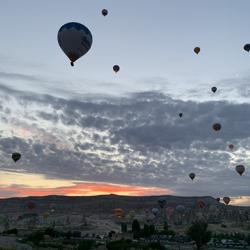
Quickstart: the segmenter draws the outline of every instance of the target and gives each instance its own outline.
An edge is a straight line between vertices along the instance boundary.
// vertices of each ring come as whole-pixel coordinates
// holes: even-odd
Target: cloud
[[[2,133],[0,139],[1,158],[0,169],[10,171],[21,170],[27,173],[43,174],[49,178],[59,178],[81,181],[114,183],[128,185],[155,187],[171,189],[176,195],[212,195],[216,196],[231,195],[250,195],[248,186],[248,163],[250,159],[250,136],[249,132],[250,122],[250,104],[231,103],[226,101],[202,102],[178,100],[158,92],[149,92],[135,93],[125,97],[115,98],[94,96],[80,100],[74,99],[65,99],[48,95],[41,95],[29,92],[25,93],[0,85],[1,106],[0,111],[1,129]],[[237,175],[234,168],[237,163],[246,165],[246,174],[242,177]],[[16,165],[10,158],[12,151],[18,151],[22,153],[22,158]],[[218,132],[212,131],[212,124],[219,121],[222,125],[222,130]],[[196,178],[193,183],[188,177],[189,172],[196,172]],[[232,143],[236,146],[234,153],[228,150],[228,143]],[[179,111],[183,113],[182,119],[178,115]]]

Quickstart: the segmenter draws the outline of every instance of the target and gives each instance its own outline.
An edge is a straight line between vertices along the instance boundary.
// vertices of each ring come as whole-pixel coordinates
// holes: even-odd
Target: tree
[[[155,227],[155,226],[151,224],[149,227],[150,235],[154,234],[156,232]]]
[[[133,234],[135,232],[140,232],[140,222],[139,224],[138,220],[134,219],[136,220],[133,220],[132,226],[132,230]]]
[[[149,225],[148,224],[144,224],[143,232],[143,236],[146,238],[150,236],[150,232]]]
[[[168,223],[166,222],[164,222],[164,231],[167,236],[169,229]]]
[[[78,246],[77,250],[90,250],[95,243],[95,241],[91,240],[82,240]]]
[[[208,225],[206,222],[202,221],[195,221],[190,227],[187,232],[187,234],[191,239],[195,241],[196,245],[198,250],[200,250],[202,246],[206,244],[211,238],[211,232],[207,230]]]
[[[126,233],[127,231],[127,224],[125,223],[121,223],[121,229],[122,233]]]
[[[132,224],[132,229],[133,237],[136,239],[140,238],[141,229],[140,228],[140,223],[138,222],[139,221],[135,219]]]

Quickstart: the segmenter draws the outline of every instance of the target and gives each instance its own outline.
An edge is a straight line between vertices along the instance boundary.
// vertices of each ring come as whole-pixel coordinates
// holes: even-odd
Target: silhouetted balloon
[[[16,152],[12,154],[12,159],[16,162],[21,158],[21,154]]]
[[[102,12],[103,17],[104,16],[108,15],[108,10],[107,9],[103,9]]]
[[[183,115],[183,113],[179,113],[179,114],[180,119]]]
[[[220,202],[220,198],[218,198],[220,197],[216,198],[217,202]]]
[[[194,50],[195,53],[198,54],[200,53],[200,48],[199,47],[195,47]]]
[[[180,213],[184,213],[185,211],[185,206],[183,205],[177,205],[176,207],[176,211],[178,211]]]
[[[174,212],[174,208],[170,207],[167,207],[166,210],[168,219],[170,220]]]
[[[163,199],[159,200],[158,199],[158,203],[160,207],[160,208],[164,208],[166,204],[166,200],[161,200]]]
[[[228,205],[230,202],[230,198],[228,197],[223,197],[223,199],[224,203]]]
[[[117,73],[120,69],[119,65],[114,65],[113,68],[114,72]]]
[[[245,167],[242,165],[237,165],[235,169],[240,175],[241,177],[242,175],[245,171]]]
[[[27,207],[31,210],[35,208],[36,206],[37,205],[33,202],[31,201],[27,203]]]
[[[221,130],[221,124],[217,123],[213,124],[213,128],[216,132],[217,131]]]
[[[79,23],[73,22],[72,22],[64,24],[59,30],[58,33],[58,42],[61,48],[66,55],[70,60],[71,62],[71,66],[74,66],[74,62],[89,51],[92,45],[92,35],[88,28],[83,25]]]
[[[158,214],[159,210],[158,208],[152,208],[152,213],[156,216]]]
[[[230,150],[233,150],[234,149],[234,145],[233,144],[229,144],[229,146],[228,146]]]
[[[114,211],[115,217],[119,218],[123,218],[125,215],[125,213],[123,209],[121,208],[116,208]]]
[[[190,173],[189,176],[192,180],[194,179],[196,175],[194,174],[196,173]]]
[[[214,94],[217,90],[217,87],[212,87],[211,90]]]
[[[245,44],[244,46],[244,50],[248,52],[250,51],[250,44]]]
[[[204,201],[200,200],[197,202],[197,207],[202,209],[203,207],[204,209],[205,205]]]

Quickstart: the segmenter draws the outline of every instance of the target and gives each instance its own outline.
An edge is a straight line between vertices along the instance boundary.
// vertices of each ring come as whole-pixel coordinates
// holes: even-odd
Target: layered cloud
[[[0,127],[1,135],[0,139],[1,159],[0,167],[2,171],[7,171],[43,175],[47,178],[61,179],[92,183],[94,182],[113,183],[126,187],[130,185],[148,188],[157,187],[160,193],[163,189],[172,194],[181,195],[246,196],[250,195],[248,184],[248,163],[250,159],[250,135],[249,131],[250,123],[250,104],[244,103],[231,103],[223,100],[202,102],[174,99],[160,92],[147,92],[135,93],[125,97],[116,98],[96,96],[81,99],[59,98],[52,95],[45,95],[19,91],[0,85]],[[238,163],[246,166],[246,174],[241,177],[233,170]],[[21,152],[22,156],[21,160],[15,164],[11,159],[11,154],[15,151]],[[222,130],[218,132],[212,131],[212,126],[216,121],[222,124]],[[188,177],[189,172],[196,172],[196,179],[192,182]],[[232,153],[227,147],[231,143],[235,144],[235,149]],[[182,119],[178,116],[180,112],[184,113]],[[11,76],[2,74],[2,78]],[[54,192],[61,193],[56,188]],[[38,80],[34,78],[26,80]]]

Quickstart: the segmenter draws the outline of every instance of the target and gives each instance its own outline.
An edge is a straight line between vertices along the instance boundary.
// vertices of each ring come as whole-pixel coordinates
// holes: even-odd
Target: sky
[[[63,195],[93,195],[111,193],[126,195],[153,195],[166,194],[186,196],[210,195],[214,197],[230,196],[234,205],[250,205],[249,173],[250,151],[250,86],[250,56],[242,47],[250,42],[248,0],[212,0],[208,1],[194,0],[185,1],[177,0],[133,0],[119,1],[115,0],[47,1],[9,1],[1,2],[0,15],[1,41],[0,52],[0,161],[0,197],[58,194]],[[68,59],[57,44],[57,32],[62,25],[73,21],[81,23],[90,28],[93,38],[91,50],[75,63],[75,67],[71,67]],[[16,151],[22,154],[22,159],[15,164],[11,159],[11,153]],[[241,177],[235,171],[236,164],[243,164],[247,169]],[[211,129],[214,122],[221,122],[222,130],[216,133]],[[112,67],[117,63],[121,68],[118,74],[113,73]],[[103,17],[100,13],[103,8],[109,9],[109,16]],[[188,176],[191,171],[197,174],[193,183]],[[197,46],[202,49],[198,56],[192,50]],[[219,89],[215,94],[210,91],[213,85]],[[233,151],[228,150],[229,143],[236,145]],[[181,111],[184,117],[177,116]]]

